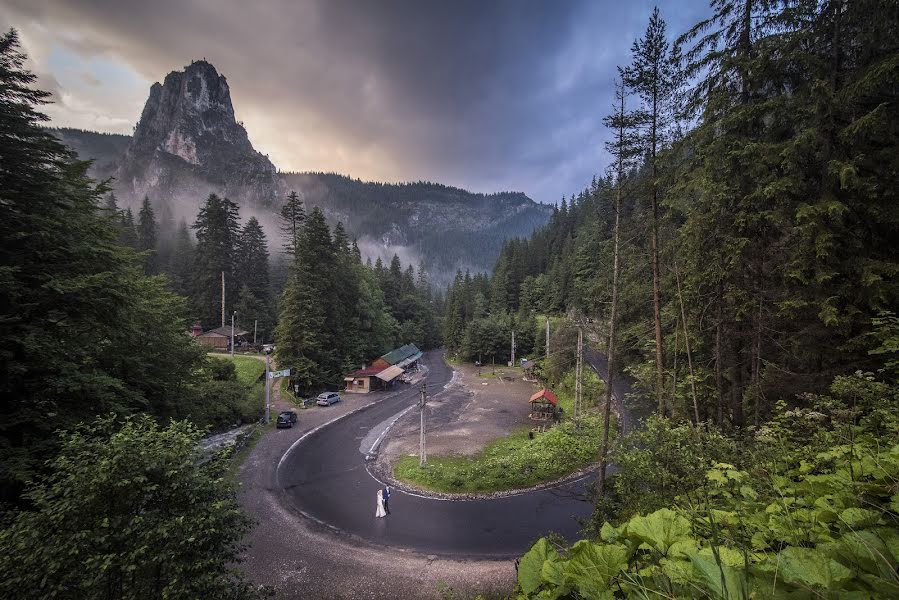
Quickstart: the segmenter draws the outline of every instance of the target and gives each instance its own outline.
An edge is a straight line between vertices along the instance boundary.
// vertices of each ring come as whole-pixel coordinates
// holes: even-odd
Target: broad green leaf
[[[571,581],[578,589],[583,597],[593,597],[593,592],[606,590],[611,579],[627,568],[630,553],[626,547],[619,545],[601,545],[581,540],[572,547],[569,559],[566,563],[566,569]]]
[[[878,523],[880,518],[880,514],[871,510],[862,508],[848,508],[840,513],[840,520],[850,528],[855,529],[870,527]]]
[[[830,589],[834,585],[850,580],[853,573],[847,568],[820,551],[814,549],[797,547],[789,547],[780,552],[777,559],[780,576],[788,583],[826,589]]]
[[[742,590],[742,582],[743,572],[722,562],[718,562],[713,555],[698,553],[689,557],[694,568],[695,575],[700,581],[700,587],[709,591],[712,598],[741,598],[745,595]]]
[[[531,594],[539,588],[542,582],[542,572],[545,561],[559,561],[558,554],[545,538],[541,538],[532,547],[520,560],[518,570],[518,583],[522,590],[526,594]]]
[[[607,522],[603,524],[603,525],[600,531],[600,535],[602,540],[608,542],[616,542],[621,535],[621,531]]]
[[[724,546],[719,546],[717,549],[718,555],[722,563],[731,567],[742,568],[745,563],[745,559],[743,553],[736,549]],[[714,560],[714,553],[712,548],[703,548],[697,553],[700,555],[713,558]]]
[[[667,554],[670,547],[676,542],[690,539],[691,529],[689,520],[669,509],[665,508],[646,516],[639,516],[632,518],[628,525],[628,536],[636,538],[662,554]]]

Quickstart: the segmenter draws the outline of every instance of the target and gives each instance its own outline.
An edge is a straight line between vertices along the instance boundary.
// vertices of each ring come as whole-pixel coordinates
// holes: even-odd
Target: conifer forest
[[[605,163],[584,189],[571,189],[530,236],[478,241],[460,252],[467,233],[425,230],[414,235],[443,257],[439,265],[369,256],[351,228],[367,218],[386,228],[393,216],[363,201],[330,210],[287,188],[268,213],[215,192],[195,198],[196,214],[175,218],[149,193],[136,203],[118,198],[111,181],[89,177],[91,164],[55,138],[44,113],[54,96],[40,88],[15,28],[0,35],[0,457],[0,598],[280,598],[240,568],[254,523],[240,502],[233,476],[245,454],[203,455],[205,437],[263,421],[263,360],[290,371],[280,397],[297,399],[344,388],[346,375],[409,343],[457,369],[469,364],[517,367],[527,358],[542,386],[567,392],[573,385],[578,333],[609,365],[585,396],[597,453],[587,470],[590,513],[573,540],[536,527],[531,548],[508,563],[510,583],[505,590],[473,590],[478,598],[898,598],[899,582],[899,4],[895,0],[710,0],[706,16],[683,31],[672,31],[661,8],[650,8],[624,63],[605,75],[615,84],[613,101],[601,107]],[[232,326],[248,332],[241,353],[258,357],[258,368],[243,380],[239,364],[198,344],[189,331]],[[371,183],[368,192],[414,206],[414,189]],[[476,271],[457,257],[493,252],[492,271]],[[428,272],[452,266],[455,276],[444,289]],[[627,398],[612,399],[615,381],[629,384]],[[281,431],[259,425],[252,442]],[[349,187],[351,180],[328,174],[321,181]],[[636,425],[622,430],[620,409],[628,411]],[[503,192],[478,201],[510,201]]]

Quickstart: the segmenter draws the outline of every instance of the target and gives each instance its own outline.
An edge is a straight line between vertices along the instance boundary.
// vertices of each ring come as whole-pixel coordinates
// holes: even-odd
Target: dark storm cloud
[[[79,55],[114,57],[153,81],[197,58],[207,57],[229,80],[239,118],[244,118],[253,141],[283,169],[340,171],[363,178],[416,180],[429,179],[483,191],[519,189],[544,202],[582,189],[605,164],[601,118],[610,105],[615,66],[628,60],[631,41],[642,32],[653,5],[646,3],[603,3],[585,0],[558,2],[512,1],[449,2],[333,0],[220,3],[212,1],[4,0],[14,15],[58,33],[58,42]],[[693,1],[687,11],[683,2],[661,3],[674,35],[704,12],[704,4]]]

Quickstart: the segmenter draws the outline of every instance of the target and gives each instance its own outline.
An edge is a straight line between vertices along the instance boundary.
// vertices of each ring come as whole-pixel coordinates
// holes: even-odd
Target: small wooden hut
[[[529,401],[531,406],[529,418],[536,421],[548,421],[555,420],[557,411],[558,397],[551,391],[544,388],[531,396]]]

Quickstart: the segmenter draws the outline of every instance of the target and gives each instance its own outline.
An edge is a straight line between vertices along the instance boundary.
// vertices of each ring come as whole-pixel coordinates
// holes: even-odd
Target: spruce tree
[[[80,162],[40,125],[47,119],[35,108],[46,101],[49,94],[30,88],[36,78],[22,66],[26,62],[14,30],[0,36],[0,204],[0,331],[0,488],[0,503],[17,501],[25,483],[33,480],[58,447],[59,438],[53,431],[66,430],[99,414],[145,411],[162,416],[189,397],[187,384],[202,355],[184,333],[182,301],[163,289],[161,280],[143,275],[138,255],[119,244],[119,234],[110,219],[98,210],[107,189],[87,178],[88,163]]]
[[[146,253],[145,262],[145,272],[148,274],[155,274],[158,270],[156,250],[157,242],[157,225],[153,209],[148,197],[145,196],[138,217],[138,222],[136,232],[136,244],[139,251]]]
[[[303,225],[306,217],[303,202],[295,191],[291,191],[282,207],[279,215],[280,221],[281,232],[284,238],[283,247],[285,253],[292,256],[296,254]]]
[[[239,291],[239,283],[235,277],[236,258],[235,253],[240,235],[238,206],[229,199],[210,194],[199,213],[193,227],[196,232],[197,243],[194,252],[193,292],[191,297],[194,313],[204,326],[210,328],[222,326],[222,278],[224,273],[226,314],[236,301]]]
[[[130,207],[121,212],[120,233],[120,241],[123,245],[137,250],[138,244],[138,240],[134,217]]]
[[[655,344],[656,400],[660,414],[666,414],[668,410],[665,400],[665,360],[661,312],[662,300],[661,296],[660,247],[659,231],[660,209],[659,153],[669,140],[669,128],[673,121],[674,100],[680,79],[678,72],[678,59],[671,49],[667,37],[665,23],[657,6],[653,11],[643,38],[635,41],[632,47],[632,64],[622,71],[623,83],[638,95],[642,103],[641,110],[634,112],[631,118],[640,133],[639,140],[646,157],[649,169],[650,229],[650,261],[652,276],[652,297]]]
[[[235,275],[236,283],[239,287],[236,309],[241,316],[241,321],[247,329],[255,320],[261,322],[264,329],[270,331],[274,320],[271,314],[269,297],[270,289],[268,252],[265,234],[256,217],[251,217],[242,229],[238,243],[237,262]]]

